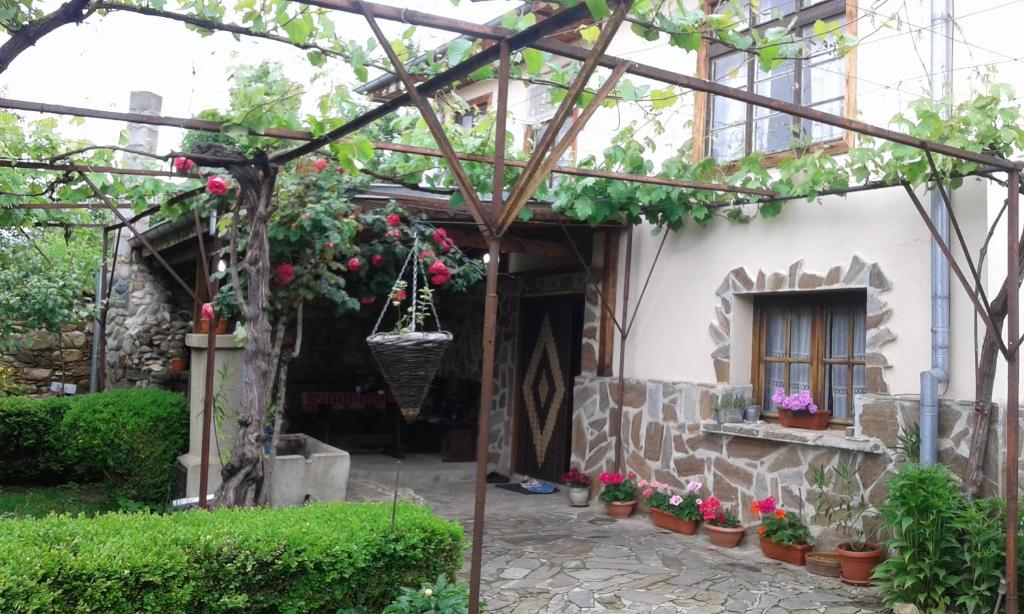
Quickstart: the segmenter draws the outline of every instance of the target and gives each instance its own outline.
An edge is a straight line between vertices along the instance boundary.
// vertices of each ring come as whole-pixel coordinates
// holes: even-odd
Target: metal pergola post
[[[1017,614],[1018,604],[1017,554],[1019,470],[1019,385],[1020,381],[1019,300],[1021,278],[1019,256],[1019,192],[1020,172],[1015,170],[1009,173],[1007,185],[1007,281],[1007,383],[1005,497],[1007,510],[1006,531],[1006,610],[1007,614]]]

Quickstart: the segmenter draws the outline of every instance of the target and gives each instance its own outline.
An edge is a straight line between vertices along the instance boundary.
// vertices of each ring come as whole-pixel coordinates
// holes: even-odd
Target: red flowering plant
[[[700,506],[702,501],[698,495],[703,486],[701,482],[691,480],[687,485],[682,494],[674,493],[662,484],[647,498],[648,507],[658,510],[689,521],[701,521]]]
[[[607,503],[622,502],[630,502],[635,500],[636,490],[636,474],[631,471],[624,475],[620,472],[603,472],[599,475],[599,479],[603,486],[603,489],[600,495],[600,500]]]
[[[786,546],[812,544],[813,540],[808,527],[797,514],[782,509],[777,507],[774,498],[768,497],[753,502],[752,511],[759,516],[761,524],[758,528],[759,535],[773,542]]]
[[[737,528],[741,526],[740,521],[730,508],[724,508],[718,498],[712,495],[701,502],[699,508],[702,520],[707,524],[714,526],[725,528]]]
[[[590,482],[590,476],[574,467],[572,468],[561,476],[561,482],[571,488],[589,488]]]

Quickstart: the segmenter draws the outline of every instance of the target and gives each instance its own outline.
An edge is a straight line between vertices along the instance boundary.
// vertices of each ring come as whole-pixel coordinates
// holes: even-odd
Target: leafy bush
[[[887,607],[899,602],[913,603],[923,611],[953,610],[972,613],[990,612],[995,603],[1000,580],[1005,569],[1006,514],[1004,504],[998,500],[967,501],[947,469],[941,466],[925,467],[909,463],[889,480],[890,494],[879,511],[886,530],[893,536],[888,543],[890,557],[876,568],[874,577],[878,581]]]
[[[401,586],[415,586],[442,575],[452,579],[462,564],[464,541],[461,525],[433,516],[427,508],[399,504],[396,530],[392,532],[390,504],[315,504],[299,508],[273,509],[226,509],[211,513],[196,511],[165,515],[116,513],[89,518],[52,516],[39,520],[0,520],[0,612],[78,612],[182,614],[196,612],[210,613],[333,612],[344,607],[379,612],[397,597]]]
[[[188,403],[181,395],[153,389],[132,389],[73,397],[32,399],[0,397],[0,484],[52,484],[70,479],[85,482],[106,480],[117,496],[157,505],[169,499],[175,458],[187,450],[188,430]]]
[[[61,421],[69,406],[67,398],[30,399],[22,397],[0,398],[0,484],[51,484],[61,480],[66,465],[60,434]]]
[[[163,503],[169,500],[176,457],[187,450],[189,422],[187,400],[180,395],[155,389],[126,389],[75,398],[64,418],[61,430],[67,446],[66,454],[75,476],[82,480],[102,478],[109,481],[117,495],[145,503]]]
[[[465,584],[449,582],[443,574],[435,583],[424,583],[420,589],[403,588],[402,594],[390,605],[384,609],[383,614],[422,614],[427,612],[437,614],[464,614],[468,612],[469,599],[468,590]]]

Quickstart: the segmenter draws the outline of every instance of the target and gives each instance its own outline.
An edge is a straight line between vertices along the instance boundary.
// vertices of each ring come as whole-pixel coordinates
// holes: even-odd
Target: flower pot
[[[840,577],[840,562],[839,555],[835,553],[825,552],[809,552],[805,558],[807,571],[816,575],[836,578]]]
[[[228,334],[228,328],[229,322],[225,319],[218,319],[215,331],[218,334]],[[199,319],[198,334],[209,334],[209,325],[210,321],[204,318]]]
[[[882,560],[882,550],[876,544],[867,544],[866,549],[862,551],[850,550],[850,543],[840,543],[837,549],[841,570],[841,580],[850,584],[861,585],[870,584],[874,568]]]
[[[629,501],[625,502],[606,502],[606,512],[611,518],[622,519],[628,518],[632,514],[635,505],[635,501]]]
[[[424,332],[413,332],[401,333],[375,333],[367,337],[367,343],[378,364],[404,419],[410,423],[415,421],[446,350],[453,338],[448,331]]]
[[[570,505],[576,507],[585,507],[589,505],[589,498],[590,494],[589,487],[579,487],[571,486],[568,488],[570,503]]]
[[[760,538],[760,546],[764,555],[769,558],[779,560],[800,566],[806,565],[806,554],[811,551],[812,546],[808,545],[796,545],[788,546],[776,543],[762,536]]]
[[[744,411],[742,408],[715,408],[715,419],[718,424],[733,423],[738,423],[743,421]]]
[[[181,357],[172,357],[170,360],[170,368],[173,373],[182,373],[188,371],[189,367],[189,363],[188,359]]]
[[[691,520],[687,520],[660,510],[655,508],[651,508],[651,517],[655,526],[686,535],[692,535],[696,533],[697,527],[697,522]]]
[[[806,411],[793,412],[787,409],[779,408],[778,412],[780,424],[785,427],[798,428],[812,430],[823,430],[827,428],[830,417],[830,413],[823,411],[819,411],[813,414]]]
[[[719,547],[728,548],[736,547],[741,540],[744,534],[744,527],[727,528],[705,523],[704,530],[712,544]]]
[[[747,423],[756,423],[760,421],[761,411],[761,406],[752,404],[747,406],[746,406],[743,412],[743,421]]]

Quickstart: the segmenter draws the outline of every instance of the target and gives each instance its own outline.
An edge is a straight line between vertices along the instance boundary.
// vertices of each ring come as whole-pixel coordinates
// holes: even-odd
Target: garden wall
[[[844,431],[811,431],[783,428],[776,425],[716,425],[712,412],[721,394],[749,391],[749,386],[718,386],[710,384],[627,379],[625,383],[622,424],[623,470],[633,470],[642,478],[681,488],[689,478],[704,482],[708,491],[737,509],[744,523],[754,521],[749,505],[756,499],[772,496],[789,510],[802,511],[806,519],[813,513],[805,500],[810,493],[810,467],[846,462],[854,464],[861,489],[873,506],[881,504],[888,492],[885,479],[903,459],[896,440],[902,428],[916,423],[919,404],[916,395],[858,395],[855,404],[855,421],[861,431],[860,437],[848,437]],[[576,380],[572,443],[572,463],[592,475],[614,468],[615,442],[611,436],[614,426],[608,423],[616,402],[617,379],[582,376]],[[962,479],[968,454],[972,403],[943,400],[940,407],[939,460]],[[1001,424],[998,410],[993,416],[983,490],[985,494],[999,493]]]
[[[0,356],[0,365],[8,367],[13,373],[11,379],[16,389],[20,388],[30,394],[49,392],[52,381],[76,385],[79,393],[89,392],[93,331],[93,324],[90,319],[82,324],[64,327],[60,334],[41,330],[24,332],[21,337],[20,349],[8,355]],[[63,367],[61,352],[63,346]]]

